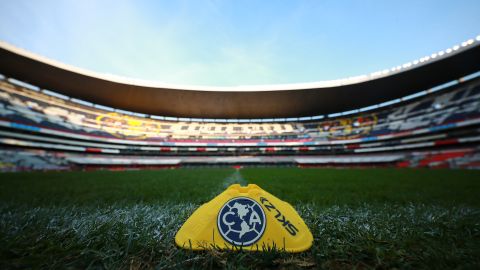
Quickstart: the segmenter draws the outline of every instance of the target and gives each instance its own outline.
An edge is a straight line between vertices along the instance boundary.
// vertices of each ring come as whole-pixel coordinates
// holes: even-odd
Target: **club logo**
[[[217,224],[219,232],[226,241],[235,246],[249,246],[258,241],[263,234],[266,227],[266,221],[265,214],[260,204],[250,198],[242,197],[237,197],[230,200],[226,203],[223,206],[220,210],[217,219]]]

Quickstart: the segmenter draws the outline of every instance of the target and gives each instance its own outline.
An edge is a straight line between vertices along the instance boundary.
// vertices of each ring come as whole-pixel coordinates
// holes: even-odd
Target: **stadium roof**
[[[171,85],[156,82],[136,80],[92,72],[60,63],[0,42],[0,73],[19,80],[75,98],[119,109],[153,115],[200,118],[244,118],[248,119],[260,118],[299,117],[334,113],[361,108],[399,98],[449,82],[480,70],[480,35],[476,40],[471,39],[453,47],[396,67],[369,74],[345,79],[310,83],[296,84],[220,87]]]

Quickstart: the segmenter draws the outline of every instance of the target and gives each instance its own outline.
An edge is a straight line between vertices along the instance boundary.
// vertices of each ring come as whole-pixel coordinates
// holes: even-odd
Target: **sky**
[[[338,79],[370,73],[402,64],[450,47],[480,34],[480,0],[408,0],[396,1],[374,0],[224,0],[157,0],[153,1],[67,0],[58,1],[46,0],[0,0],[0,40],[49,58],[74,66],[102,73],[172,84],[220,86],[228,86],[299,83]]]

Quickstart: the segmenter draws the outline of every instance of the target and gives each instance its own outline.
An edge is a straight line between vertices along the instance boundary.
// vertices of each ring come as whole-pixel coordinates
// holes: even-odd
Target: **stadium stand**
[[[144,84],[124,78],[120,79],[68,66],[30,53],[0,42],[0,97],[0,171],[38,170],[168,168],[183,166],[253,165],[324,166],[376,166],[451,168],[480,168],[480,36],[445,50],[393,68],[345,79],[294,85],[279,85],[271,87],[247,86],[245,90],[185,87],[179,88],[156,84]],[[151,115],[153,111],[166,112],[168,116]],[[139,108],[138,112],[124,111],[130,108]],[[222,118],[204,118],[219,114]],[[242,119],[234,119],[240,115],[249,116]]]
[[[59,170],[79,168],[155,168],[202,165],[238,164],[242,165],[263,164],[277,164],[303,166],[380,166],[472,168],[479,167],[480,115],[480,77],[472,76],[469,80],[459,81],[453,85],[379,109],[351,115],[314,121],[247,123],[229,123],[157,120],[147,116],[131,115],[96,106],[34,87],[26,87],[16,81],[3,77],[0,81],[0,142],[2,146],[1,171],[28,170]]]

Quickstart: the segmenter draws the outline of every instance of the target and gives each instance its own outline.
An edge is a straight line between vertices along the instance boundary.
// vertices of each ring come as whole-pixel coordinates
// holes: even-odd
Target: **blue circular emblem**
[[[231,244],[237,246],[250,246],[260,239],[263,234],[266,227],[266,220],[263,208],[256,201],[246,197],[237,197],[226,202],[220,210],[217,219],[218,230],[224,239]]]

